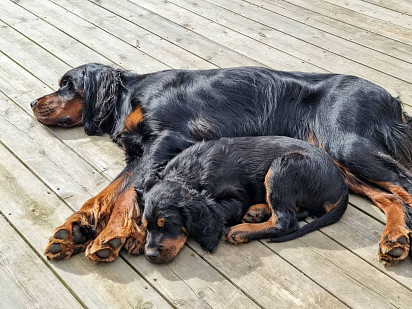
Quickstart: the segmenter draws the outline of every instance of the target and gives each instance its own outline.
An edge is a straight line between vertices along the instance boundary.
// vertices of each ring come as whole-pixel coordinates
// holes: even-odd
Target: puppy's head
[[[180,184],[174,182],[164,181],[160,181],[148,190],[145,195],[145,204],[143,216],[143,223],[146,227],[147,233],[145,252],[146,257],[152,262],[157,263],[165,263],[171,260],[178,254],[185,244],[188,234],[180,208],[184,202],[184,190]]]
[[[147,240],[145,250],[146,257],[152,262],[159,263],[165,263],[172,260],[180,251],[183,247],[189,234],[192,235],[200,244],[203,250],[211,252],[217,247],[223,231],[223,221],[216,211],[213,203],[205,196],[199,192],[172,181],[159,181],[145,193],[145,207],[143,215],[143,222],[147,230]]]
[[[109,66],[93,63],[80,66],[69,71],[63,76],[59,82],[59,89],[55,92],[51,93],[31,102],[31,106],[36,119],[43,124],[68,128],[81,125],[84,125],[86,133],[90,135],[100,135],[104,132],[110,132],[105,127],[105,123],[114,111],[116,106],[117,94],[117,89],[120,82],[119,71]]]

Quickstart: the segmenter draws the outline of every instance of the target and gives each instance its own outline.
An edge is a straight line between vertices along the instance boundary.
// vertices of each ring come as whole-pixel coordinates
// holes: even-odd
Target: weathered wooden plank
[[[344,7],[356,12],[372,17],[376,18],[388,23],[402,27],[412,30],[412,17],[402,13],[387,9],[383,7],[372,4],[365,1],[353,0],[324,0],[326,1],[342,7]]]
[[[371,217],[359,211],[352,207],[348,207],[343,220],[331,226],[322,229],[322,232],[329,236],[376,268],[411,290],[412,290],[412,260],[410,257],[393,267],[386,267],[377,260],[377,252],[381,234],[384,228],[383,224]],[[369,205],[372,211],[374,206]],[[391,294],[395,291],[391,289]]]
[[[153,57],[160,60],[172,68],[187,69],[201,69],[214,68],[215,66],[206,60],[174,44],[155,35],[151,32],[127,20],[116,15],[109,11],[104,9],[96,4],[88,1],[78,0],[69,1],[65,0],[61,1],[52,1],[56,4],[70,11],[96,26],[114,35],[121,40],[152,56]],[[132,13],[128,10],[128,14]]]
[[[175,4],[184,5],[188,9],[204,17],[208,18],[207,23],[218,19],[221,26],[215,25],[221,32],[224,26],[272,46],[280,47],[289,53],[329,71],[361,76],[387,88],[395,95],[405,95],[405,101],[412,101],[412,90],[409,82],[412,78],[409,72],[412,65],[408,63],[377,53],[376,58],[382,60],[377,64],[375,59],[370,62],[371,56],[375,52],[347,41],[298,23],[247,3],[238,3],[238,1],[226,2],[220,2],[215,0],[194,4],[185,0],[177,2],[173,0]],[[176,20],[178,18],[185,20],[185,24],[190,24],[193,30],[202,33],[205,21],[199,16],[170,4],[160,4],[160,0],[151,0],[139,4],[146,7],[150,7],[158,13]],[[403,73],[399,74],[398,70],[389,72],[392,61],[398,62],[397,67],[403,67]],[[219,7],[223,7],[227,9],[222,11]],[[403,80],[397,79],[401,74]]]
[[[203,37],[199,37],[202,41],[206,38],[213,40],[218,44],[226,47],[226,49],[235,49],[237,53],[244,55],[252,55],[255,61],[254,65],[258,64],[273,67],[282,70],[292,70],[291,64],[295,64],[299,63],[301,70],[312,71],[323,71],[315,66],[287,54],[279,50],[263,44],[255,44],[255,41],[229,29],[217,30],[214,24],[207,21],[197,26],[202,28],[204,32],[197,32]],[[124,4],[134,11],[147,9],[158,15],[152,17],[157,19],[165,17],[164,15],[158,13],[157,9],[153,9],[149,3],[135,2],[138,5],[134,5],[127,1]],[[177,23],[184,28],[189,30],[193,30],[193,23],[182,21],[180,16],[174,14],[171,10],[172,18],[166,15],[170,22]],[[99,4],[116,12],[120,9],[116,8],[124,2],[120,0],[117,4],[112,4],[108,2],[104,2]],[[166,35],[160,33],[164,33],[169,29],[153,28],[154,32],[160,35]],[[140,25],[140,18],[136,18],[130,17],[130,19]],[[169,3],[163,3],[166,11],[170,10]],[[235,65],[251,65],[243,61],[239,62]],[[222,65],[213,60],[213,57],[210,61],[222,67]],[[232,59],[229,54],[226,61],[231,58],[232,64],[236,59]],[[238,41],[241,37],[242,41]],[[181,44],[180,40],[177,44]]]
[[[230,59],[233,66],[250,65],[263,65],[233,50],[215,42],[206,37],[188,30],[148,10],[132,4],[127,1],[118,1],[115,3],[111,1],[105,1],[103,2],[97,2],[96,4],[120,16],[127,19],[137,25],[151,31],[162,38],[187,50],[218,66],[223,67],[227,66],[228,59]]]
[[[174,306],[181,308],[195,308],[199,307],[208,308],[218,308],[222,307],[235,308],[257,308],[262,305],[260,299],[251,300],[255,295],[250,295],[247,290],[241,286],[236,288],[232,283],[212,267],[190,248],[185,246],[176,258],[166,265],[153,265],[141,256],[137,258],[123,254],[123,257],[132,265],[150,282],[163,294],[169,299]],[[277,302],[282,300],[275,294],[271,294],[272,301]],[[312,288],[316,289],[318,288],[316,284],[312,284]]]
[[[0,215],[0,277],[0,308],[82,308],[81,304],[73,296],[46,266],[9,224],[4,218]],[[7,173],[3,174],[2,166],[0,166],[0,179],[7,177]],[[0,153],[3,160],[7,157],[3,157],[4,148],[0,145]]]
[[[182,3],[192,11],[196,6],[196,11],[203,9],[201,15],[210,18],[210,14],[206,13],[216,11],[218,7],[240,15],[254,21],[255,23],[245,24],[242,28],[236,24],[245,19],[232,14],[228,14],[220,9],[222,16],[228,16],[231,21],[230,28],[237,29],[243,33],[247,33],[258,40],[257,32],[247,31],[246,26],[252,29],[259,25],[267,26],[269,29],[276,30],[291,37],[285,37],[291,44],[295,45],[295,41],[301,40],[308,43],[303,50],[308,51],[313,49],[310,44],[332,53],[389,75],[403,80],[410,83],[412,79],[408,69],[408,64],[412,69],[412,64],[406,63],[405,62],[372,50],[336,36],[295,21],[279,14],[275,11],[269,11],[245,2],[242,0],[236,0],[229,2],[222,2],[215,0],[207,0],[208,3],[213,3],[216,7],[204,4],[194,6],[186,0]],[[254,0],[258,3],[262,3],[260,0]],[[252,28],[252,24],[257,25]]]
[[[259,64],[227,48],[225,48],[214,43],[210,45],[211,41],[199,36],[197,39],[193,39],[194,36],[189,32],[177,26],[172,23],[166,24],[161,20],[157,19],[150,19],[151,16],[142,15],[141,19],[149,20],[154,24],[162,24],[166,31],[172,31],[172,36],[165,39],[171,42],[179,41],[192,47],[196,50],[195,54],[206,55],[201,57],[209,61],[212,59],[218,60],[223,57],[230,57],[234,59],[242,59],[244,65],[255,65]],[[116,62],[117,65],[121,66],[127,62],[127,69],[130,69],[140,73],[144,73],[148,71],[154,71],[160,69],[154,67],[150,70],[145,70],[140,63],[136,61],[135,57],[125,56],[124,52],[118,51],[117,55],[120,55],[121,61],[117,61],[116,50],[114,52],[108,47],[110,44],[110,40],[107,45],[103,43],[98,51],[107,55]],[[58,7],[52,3],[49,3],[47,10],[51,7],[59,12],[64,11],[67,16],[67,14],[72,14]],[[21,1],[20,4],[29,11],[32,7],[29,1]],[[52,19],[48,18],[47,22],[53,21],[53,25],[58,26],[63,19]],[[77,38],[82,39],[75,34],[71,33],[72,30],[77,28],[65,28],[68,26],[63,26],[64,30]],[[32,11],[36,14],[39,14],[47,8],[41,8]],[[133,16],[137,18],[141,18],[136,15],[138,12],[134,10]],[[83,29],[84,33],[88,33],[88,28],[87,26]],[[94,29],[98,28],[90,24],[87,24]],[[38,3],[40,8],[43,3],[42,1]],[[74,19],[79,20],[80,18],[74,15]],[[115,57],[111,57],[111,53],[115,55]],[[190,48],[185,48],[192,52]],[[88,43],[87,39],[83,42]],[[128,13],[130,16],[130,11]]]
[[[377,207],[373,205],[373,204],[370,200],[365,197],[358,195],[354,194],[350,194],[349,203],[353,205],[360,210],[365,213],[372,217],[376,220],[382,223],[386,223],[386,217],[384,213]]]
[[[276,307],[277,308],[330,308],[335,306],[339,308],[346,307],[344,303],[337,301],[341,295],[333,294],[337,299],[324,291],[330,288],[320,289],[319,286],[314,286],[313,282],[296,269],[295,265],[289,263],[288,258],[285,258],[286,262],[276,254],[257,241],[238,246],[222,241],[216,252],[212,254],[204,253],[203,258],[212,264],[234,282],[238,286],[248,286],[248,294],[256,298],[263,307],[268,308]],[[195,250],[201,252],[200,246],[194,241],[190,240],[190,246]],[[315,262],[323,265],[322,260]],[[341,278],[333,278],[340,282]],[[275,297],[278,301],[273,301]]]
[[[34,42],[42,47],[52,54],[61,59],[65,58],[69,54],[72,60],[72,66],[77,66],[91,61],[105,63],[109,63],[108,59],[97,53],[79,41],[73,38],[62,31],[45,22],[34,15],[29,13],[24,9],[8,0],[6,1],[1,1],[0,6],[2,13],[2,21],[6,23],[30,38]]]
[[[290,2],[306,8],[311,8],[317,12],[324,15],[341,21],[362,29],[376,33],[410,45],[412,44],[412,39],[409,33],[405,28],[382,21],[376,18],[370,17],[352,10],[321,0],[287,0],[285,1]],[[268,0],[276,5],[277,0]],[[306,1],[310,7],[306,6]]]
[[[22,7],[36,15],[40,19],[47,20],[47,22],[67,33],[73,38],[77,39],[92,49],[99,53],[110,57],[112,61],[121,66],[124,62],[127,58],[136,65],[130,69],[138,68],[139,72],[144,73],[168,68],[165,64],[158,60],[130,45],[121,41],[117,38],[101,29],[91,24],[72,13],[48,1],[28,0],[21,0],[16,4]],[[8,8],[13,8],[13,3],[9,1],[2,5]],[[44,16],[44,12],[47,12],[47,16]]]
[[[315,231],[297,240],[280,243],[265,243],[269,248],[281,256],[288,259],[295,267],[320,284],[334,295],[339,295],[339,299],[352,308],[386,308],[390,307],[407,308],[410,306],[410,300],[412,296],[412,292],[398,283],[392,280],[384,274],[376,270],[373,266],[369,265],[358,258],[345,248],[337,243],[332,239],[318,231]],[[325,259],[323,263],[313,263],[314,260]],[[336,277],[340,277],[339,281],[335,280]],[[346,220],[343,218],[342,223]]]
[[[403,0],[363,0],[363,1],[393,10],[403,14],[412,15],[412,2]]]
[[[412,51],[411,46],[387,37],[360,28],[331,17],[322,14],[317,10],[321,4],[321,0],[299,0],[277,1],[270,2],[263,0],[253,0],[253,4],[274,12],[288,18],[310,26],[325,32],[330,33],[345,39],[386,54],[411,63],[412,61]]]
[[[73,212],[64,205],[60,199],[52,193],[51,189],[47,187],[31,173],[10,153],[0,145],[0,155],[2,159],[0,163],[1,171],[0,175],[2,203],[0,203],[0,210],[20,233],[31,245],[41,257],[49,235],[53,232],[56,222],[61,222]],[[66,262],[51,262],[45,261],[83,303],[89,308],[106,308],[147,307],[168,308],[168,304],[154,291],[152,287],[134,272],[124,261],[120,259],[113,263],[96,264],[88,262],[83,256],[79,255]],[[4,141],[4,118],[0,116],[1,134],[0,139]],[[4,111],[3,103],[7,100],[0,95],[2,109],[1,116]],[[24,141],[17,139],[16,144],[19,140],[22,146]],[[54,297],[59,298],[58,294]]]

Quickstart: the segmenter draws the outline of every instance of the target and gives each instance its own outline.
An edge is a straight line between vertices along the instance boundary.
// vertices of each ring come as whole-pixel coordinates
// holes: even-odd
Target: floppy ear
[[[214,202],[203,200],[199,200],[195,198],[190,198],[186,196],[185,198],[187,201],[182,203],[180,206],[181,213],[186,227],[190,235],[192,235],[199,243],[202,249],[209,252],[213,252],[217,248],[223,232],[223,220],[214,209],[216,206],[212,204]]]
[[[86,66],[83,72],[83,85],[84,99],[83,122],[85,132],[89,135],[100,135],[104,133],[102,129],[102,123],[116,112],[116,108],[118,87],[120,83],[120,71],[109,66],[99,65],[97,66]]]

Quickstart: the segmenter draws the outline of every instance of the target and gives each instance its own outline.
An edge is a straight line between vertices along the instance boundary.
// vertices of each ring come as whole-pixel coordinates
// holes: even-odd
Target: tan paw
[[[379,260],[385,263],[385,265],[391,266],[396,264],[400,261],[404,259],[408,256],[410,249],[410,241],[409,234],[412,232],[407,229],[402,227],[392,229],[385,229],[380,242],[378,256]]]
[[[93,226],[86,221],[83,215],[77,213],[68,218],[68,219],[65,223],[57,228],[52,236],[50,237],[49,242],[46,247],[44,253],[49,260],[67,260],[73,255],[77,254],[85,250],[90,241],[96,236],[96,232]]]
[[[239,229],[235,227],[232,227],[225,230],[225,236],[226,240],[233,244],[239,244],[249,242],[250,240],[247,236],[247,232]]]

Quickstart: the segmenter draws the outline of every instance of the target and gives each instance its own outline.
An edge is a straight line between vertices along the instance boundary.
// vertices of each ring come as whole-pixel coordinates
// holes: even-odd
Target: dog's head
[[[200,244],[203,250],[211,252],[217,247],[223,231],[223,221],[214,204],[209,198],[193,189],[189,189],[181,184],[171,181],[160,181],[151,184],[151,186],[145,194],[145,204],[143,216],[143,222],[147,230],[147,240],[145,250],[146,257],[152,262],[159,263],[165,263],[172,260],[180,251],[183,247],[189,234],[193,236]]]
[[[90,135],[100,135],[105,132],[111,133],[113,124],[109,124],[115,116],[117,106],[118,90],[121,83],[121,70],[117,70],[109,66],[95,63],[85,64],[69,71],[63,76],[59,82],[59,89],[55,92],[44,96],[32,102],[31,105],[35,117],[43,124],[68,128],[84,124],[85,132]]]

